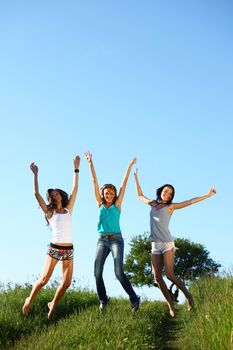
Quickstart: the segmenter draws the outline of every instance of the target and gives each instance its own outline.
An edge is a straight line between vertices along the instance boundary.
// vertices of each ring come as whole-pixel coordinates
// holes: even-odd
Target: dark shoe
[[[138,295],[138,299],[134,302],[131,304],[132,311],[133,313],[137,311],[138,311],[140,304],[140,298]]]

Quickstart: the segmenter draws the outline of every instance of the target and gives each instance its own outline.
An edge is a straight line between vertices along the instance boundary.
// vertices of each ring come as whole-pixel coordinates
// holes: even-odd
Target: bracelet
[[[79,169],[74,169],[75,174],[76,173],[79,173]]]

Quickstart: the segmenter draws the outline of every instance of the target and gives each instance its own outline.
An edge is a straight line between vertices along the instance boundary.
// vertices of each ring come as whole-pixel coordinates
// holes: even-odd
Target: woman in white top
[[[73,188],[70,197],[68,197],[67,193],[59,189],[49,189],[47,193],[47,197],[49,204],[47,205],[39,193],[38,178],[38,167],[33,163],[31,163],[30,168],[34,175],[34,190],[35,196],[40,206],[43,211],[52,231],[52,237],[41,278],[38,279],[34,285],[30,294],[26,299],[22,309],[22,314],[27,315],[29,311],[34,299],[39,291],[47,284],[59,260],[62,264],[62,282],[58,287],[52,301],[48,303],[48,319],[50,319],[53,311],[60,298],[62,297],[71,283],[73,271],[73,243],[71,221],[71,215],[78,189],[78,180],[80,157],[76,156],[74,159],[74,173]]]

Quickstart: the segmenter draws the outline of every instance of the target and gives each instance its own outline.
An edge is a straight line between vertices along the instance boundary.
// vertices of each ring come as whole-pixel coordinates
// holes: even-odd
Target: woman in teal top
[[[127,183],[132,167],[136,162],[136,158],[132,159],[125,174],[118,196],[117,195],[117,191],[115,186],[111,184],[105,184],[100,190],[98,183],[94,167],[91,153],[87,152],[85,156],[89,164],[92,176],[95,196],[99,210],[99,215],[98,230],[99,236],[95,261],[95,267],[94,267],[97,291],[100,301],[99,309],[102,313],[109,299],[107,296],[105,286],[103,279],[103,270],[106,259],[111,251],[114,261],[114,268],[115,274],[124,289],[129,296],[131,303],[132,312],[138,311],[140,299],[136,294],[131,285],[123,270],[124,242],[121,233],[119,221],[120,221],[121,207],[122,201],[124,196]]]
[[[121,212],[119,208],[114,204],[109,207],[107,207],[103,204],[101,204],[99,208],[99,220],[97,229],[100,234],[103,235],[107,233],[112,233],[119,234],[121,233],[119,221],[120,221],[120,216]],[[103,189],[101,189],[101,192],[103,192]],[[116,193],[114,188],[113,191]],[[106,188],[106,184],[104,187]]]

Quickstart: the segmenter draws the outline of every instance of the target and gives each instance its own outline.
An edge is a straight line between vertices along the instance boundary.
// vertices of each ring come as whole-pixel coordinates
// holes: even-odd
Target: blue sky
[[[96,229],[98,216],[88,165],[83,156],[86,150],[92,151],[99,184],[110,182],[119,187],[128,163],[135,155],[138,159],[139,177],[144,194],[151,199],[155,196],[155,189],[165,183],[172,183],[176,189],[175,201],[180,201],[204,194],[213,186],[217,188],[217,195],[203,202],[176,212],[171,222],[171,230],[174,236],[187,238],[205,245],[213,259],[221,263],[226,270],[232,267],[231,186],[233,173],[232,158],[232,123],[233,34],[232,15],[233,5],[231,1],[121,1],[46,1],[35,2],[25,1],[3,1],[0,5],[0,43],[1,47],[0,64],[0,111],[1,125],[0,132],[1,190],[2,198],[0,206],[1,214],[2,264],[0,282],[33,282],[41,272],[47,247],[51,234],[33,195],[33,183],[29,165],[34,160],[39,167],[40,192],[44,196],[48,187],[60,187],[70,193],[72,183],[73,169],[72,159],[78,153],[81,157],[79,191],[73,215],[75,254],[74,276],[83,287],[95,288],[93,266],[97,237]],[[125,253],[129,252],[129,242],[134,235],[143,233],[149,229],[149,207],[137,200],[133,178],[131,173],[122,209],[121,226],[125,241]],[[112,259],[109,255],[105,270],[106,287],[110,296],[126,295],[114,276]],[[152,289],[137,290],[142,296],[161,298],[160,294]],[[54,273],[54,278],[60,275],[59,266]]]

